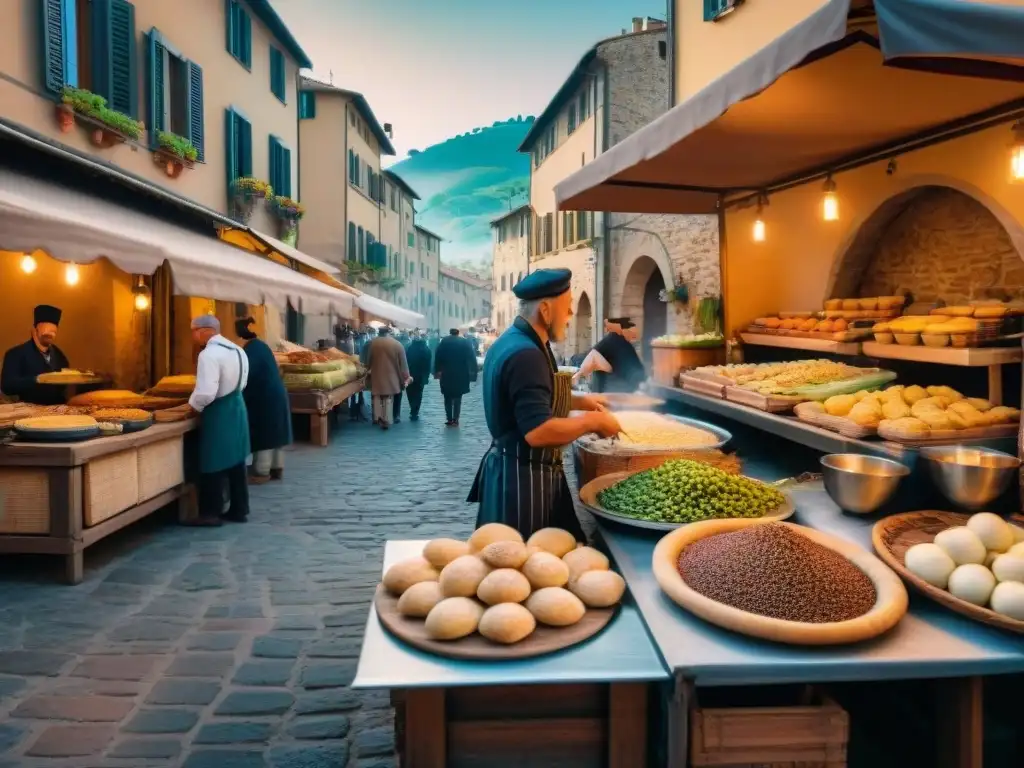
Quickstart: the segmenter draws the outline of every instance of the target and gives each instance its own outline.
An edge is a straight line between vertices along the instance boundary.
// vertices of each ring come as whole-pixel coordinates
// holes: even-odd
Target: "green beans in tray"
[[[745,477],[728,473],[704,463],[687,460],[670,460],[656,468],[635,474],[598,493],[598,501],[606,511],[630,518],[655,522],[684,524],[709,519],[762,517],[778,509],[787,499],[775,488]]]

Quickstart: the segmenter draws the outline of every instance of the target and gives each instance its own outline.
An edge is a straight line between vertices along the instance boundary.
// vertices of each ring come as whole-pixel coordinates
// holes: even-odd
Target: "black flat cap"
[[[48,305],[39,305],[34,308],[33,317],[33,324],[37,325],[41,323],[50,323],[56,325],[60,325],[62,314],[62,310],[54,306]]]
[[[512,289],[515,296],[520,300],[531,301],[559,296],[569,290],[572,276],[571,270],[562,268],[556,269],[540,269],[532,272],[516,284]]]
[[[608,324],[617,325],[626,330],[635,327],[635,323],[633,323],[629,317],[621,317],[617,318],[608,318]]]

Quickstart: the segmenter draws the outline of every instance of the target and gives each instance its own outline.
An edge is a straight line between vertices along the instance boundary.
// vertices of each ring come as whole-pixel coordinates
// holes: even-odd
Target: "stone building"
[[[517,313],[517,301],[512,291],[513,286],[529,272],[530,239],[532,220],[532,211],[529,205],[523,205],[496,219],[491,222],[494,237],[493,248],[491,312],[490,323],[500,333],[511,324]]]
[[[612,212],[557,212],[553,187],[587,163],[668,110],[672,101],[665,23],[657,20],[636,18],[630,31],[602,41],[588,50],[535,122],[519,149],[531,154],[531,206],[533,211],[530,259],[532,267],[567,267],[573,270],[574,322],[562,353],[567,356],[587,350],[602,333],[603,318],[628,315],[638,324],[645,347],[651,338],[666,333],[693,332],[692,311],[702,298],[721,294],[717,218],[713,216],[638,215]],[[658,298],[661,291],[683,284],[688,290],[690,304],[665,303]]]

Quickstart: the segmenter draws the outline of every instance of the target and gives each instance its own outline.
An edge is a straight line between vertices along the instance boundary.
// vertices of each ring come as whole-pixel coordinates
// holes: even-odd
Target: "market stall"
[[[366,371],[357,359],[332,348],[316,352],[283,341],[276,355],[288,395],[292,414],[309,418],[309,440],[315,445],[326,447],[330,439],[330,417],[352,397],[362,391],[366,382]]]

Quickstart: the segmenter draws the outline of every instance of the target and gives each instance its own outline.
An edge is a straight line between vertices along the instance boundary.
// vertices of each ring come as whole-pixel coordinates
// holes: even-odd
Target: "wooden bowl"
[[[932,542],[937,534],[947,528],[966,525],[971,515],[930,510],[893,515],[882,519],[875,524],[872,531],[872,540],[875,551],[902,579],[929,598],[956,612],[980,622],[1024,635],[1024,622],[1001,615],[988,608],[977,606],[957,598],[946,590],[931,585],[908,570],[904,564],[905,552],[915,544]]]
[[[791,523],[777,523],[843,555],[868,576],[876,589],[877,597],[874,607],[867,613],[852,620],[817,624],[782,620],[750,613],[710,599],[690,588],[678,573],[677,565],[680,554],[686,546],[705,537],[740,530],[752,525],[763,525],[767,521],[743,519],[739,520],[712,520],[691,524],[671,532],[659,541],[652,558],[652,571],[663,591],[675,602],[688,611],[711,623],[736,632],[776,642],[798,645],[827,645],[859,642],[883,634],[898,623],[908,609],[908,595],[899,577],[868,551],[825,533]]]

